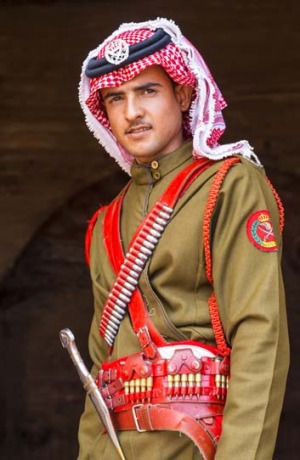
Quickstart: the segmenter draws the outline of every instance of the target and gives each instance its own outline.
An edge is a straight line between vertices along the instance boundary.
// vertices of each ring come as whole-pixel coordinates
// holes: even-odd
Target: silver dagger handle
[[[89,395],[99,416],[103,423],[114,445],[118,452],[121,459],[125,460],[125,458],[118,440],[110,415],[109,411],[103,398],[94,380],[88,371],[78,350],[75,342],[75,338],[70,329],[67,328],[60,331],[60,338],[62,345],[68,352],[72,360],[85,389]]]
[[[75,337],[70,329],[67,328],[60,331],[60,338],[62,345],[68,352],[73,362],[73,363],[77,370],[79,377],[85,387],[86,381],[90,377],[91,377],[85,365],[77,347],[75,341]]]

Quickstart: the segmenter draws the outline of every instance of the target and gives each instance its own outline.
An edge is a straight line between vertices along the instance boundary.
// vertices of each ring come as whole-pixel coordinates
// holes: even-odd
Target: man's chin
[[[157,154],[156,150],[153,149],[145,148],[141,142],[140,145],[136,145],[135,148],[126,149],[129,154],[135,159],[137,163],[148,163],[152,161],[158,154]]]

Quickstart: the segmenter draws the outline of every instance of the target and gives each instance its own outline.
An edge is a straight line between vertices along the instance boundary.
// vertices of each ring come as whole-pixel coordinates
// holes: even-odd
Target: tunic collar
[[[134,161],[131,168],[131,175],[134,182],[138,185],[142,185],[153,184],[161,179],[166,176],[166,175],[186,162],[192,157],[192,141],[186,142],[178,149],[152,161],[151,163],[147,164],[138,164]]]

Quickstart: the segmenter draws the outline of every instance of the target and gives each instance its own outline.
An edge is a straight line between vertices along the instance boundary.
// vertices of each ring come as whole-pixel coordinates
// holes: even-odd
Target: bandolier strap
[[[159,239],[171,216],[176,203],[195,179],[213,163],[210,159],[194,160],[176,176],[139,226],[132,238],[125,257],[122,246],[120,232],[120,220],[122,204],[127,188],[116,198],[108,208],[103,223],[103,239],[111,265],[117,276],[103,310],[100,326],[100,333],[111,347],[118,331],[118,327],[126,311],[126,306],[128,305],[133,328],[137,334],[144,326],[148,328],[151,338],[156,346],[161,346],[167,343],[153,324],[143,300],[142,294],[137,286],[137,280],[146,262],[153,252]],[[128,282],[128,277],[134,278],[134,282]]]

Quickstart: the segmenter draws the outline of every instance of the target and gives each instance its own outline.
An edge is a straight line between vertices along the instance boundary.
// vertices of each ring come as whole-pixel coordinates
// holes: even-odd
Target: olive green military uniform
[[[265,179],[263,170],[242,159],[240,163],[231,168],[223,183],[212,220],[212,250],[214,286],[226,338],[232,349],[231,377],[223,424],[223,431],[216,455],[216,460],[271,460],[275,442],[285,386],[289,357],[284,295],[280,266],[281,242],[277,204]],[[209,317],[208,302],[212,289],[206,278],[202,232],[203,213],[212,180],[221,163],[217,162],[197,178],[176,206],[174,214],[140,280],[140,286],[152,319],[163,336],[170,342],[191,339],[214,345],[214,337]],[[133,165],[131,173],[133,180],[125,196],[122,210],[121,233],[125,251],[136,228],[178,172],[191,162],[192,143],[186,143],[180,149],[165,156],[150,165]],[[156,460],[189,460],[201,458],[199,452],[188,438],[175,432],[126,432],[119,432],[119,439],[127,460],[147,459]],[[90,354],[94,363],[94,376],[107,356],[108,348],[98,331],[102,308],[114,280],[114,274],[110,266],[103,243],[102,228],[104,213],[100,215],[94,229],[91,250],[91,272],[95,302],[95,311],[89,339]],[[85,411],[81,419],[79,432],[80,460],[119,459],[107,435],[103,433],[98,416],[87,397]],[[269,210],[279,251],[263,252],[250,242],[246,232],[246,223],[250,214],[263,209]],[[116,338],[112,360],[141,350],[126,314]]]

